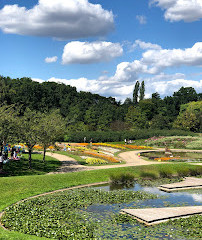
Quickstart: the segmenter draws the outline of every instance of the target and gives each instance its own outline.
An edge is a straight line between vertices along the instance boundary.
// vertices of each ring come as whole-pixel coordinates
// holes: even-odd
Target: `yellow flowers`
[[[96,158],[87,158],[86,161],[87,164],[92,164],[90,165],[95,164],[107,164],[108,162],[102,159]]]

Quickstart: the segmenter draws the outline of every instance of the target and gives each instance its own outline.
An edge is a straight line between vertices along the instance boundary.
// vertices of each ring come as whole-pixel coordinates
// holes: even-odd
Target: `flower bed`
[[[102,159],[96,158],[87,158],[86,161],[86,163],[91,165],[96,164],[106,164],[109,162],[107,161]]]
[[[92,152],[88,151],[83,152],[88,155],[104,159],[110,162],[117,163],[121,162],[117,159],[111,156],[109,156],[102,154]]]

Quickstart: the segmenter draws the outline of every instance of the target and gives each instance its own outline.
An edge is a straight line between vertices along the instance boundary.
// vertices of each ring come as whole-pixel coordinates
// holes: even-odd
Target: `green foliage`
[[[161,115],[163,114],[157,114],[159,115],[155,115],[152,119],[150,123],[150,128],[155,129],[170,129],[171,127],[168,117]]]
[[[136,81],[136,82],[133,92],[133,103],[135,106],[138,102],[138,94],[140,85],[139,81]]]
[[[67,191],[29,200],[19,204],[10,207],[6,210],[6,214],[3,216],[2,223],[9,229],[33,235],[61,239],[91,239],[96,238],[96,229],[100,225],[96,218],[92,218],[84,209],[93,204],[110,204],[131,202],[137,200],[154,199],[158,196],[149,193],[129,191],[117,191],[109,192],[91,189],[83,189],[81,190]]]
[[[17,112],[14,108],[14,106],[7,106],[3,105],[5,106],[0,107],[0,143],[3,142],[13,142],[17,140],[17,134],[18,134],[16,117],[17,113]]]
[[[174,120],[176,120],[180,110],[180,105],[185,104],[191,101],[199,101],[201,95],[196,93],[193,88],[182,88],[172,96],[161,99],[158,93],[152,94],[152,99],[144,99],[144,81],[140,84],[137,80],[133,94],[133,100],[127,98],[123,104],[122,104],[111,97],[108,98],[86,92],[77,92],[75,87],[68,86],[68,85],[51,82],[46,82],[40,83],[33,81],[29,78],[13,79],[0,76],[0,105],[10,105],[20,106],[21,110],[20,114],[23,115],[24,111],[28,108],[32,111],[46,113],[58,108],[62,117],[66,118],[66,121],[70,123],[67,130],[77,131],[76,132],[89,130],[96,131],[105,131],[110,129],[111,124],[117,121],[125,122],[126,115],[129,111],[128,108],[135,105],[140,113],[135,113],[133,128],[149,127],[146,121],[151,121],[156,116],[162,116],[159,128],[168,128],[164,122],[164,120],[168,121],[170,128]],[[139,101],[138,100],[138,93],[140,92]],[[157,117],[154,119],[158,121]],[[155,129],[157,125],[155,122]],[[113,126],[111,129],[114,130]]]
[[[179,115],[173,125],[173,127],[180,129],[193,131],[198,132],[202,129],[202,101],[197,101],[199,102],[191,102],[187,104],[181,105],[181,107]]]
[[[158,172],[154,171],[143,171],[142,173],[141,171],[140,177],[144,178],[148,179],[146,178],[151,179],[158,179],[159,177],[159,176]]]
[[[144,99],[145,93],[145,85],[143,80],[140,87],[140,95],[139,99],[140,101]]]
[[[135,176],[133,175],[135,174],[127,173],[122,173],[120,174],[113,174],[110,176],[110,180],[112,184],[116,184],[127,185],[133,183],[134,183]]]
[[[181,130],[162,130],[142,129],[135,129],[137,130],[129,131],[122,131],[118,132],[110,131],[101,132],[95,131],[81,132],[77,132],[77,134],[74,133],[76,132],[69,132],[65,135],[64,140],[66,142],[76,142],[80,143],[84,141],[84,137],[86,137],[86,142],[90,142],[91,137],[92,138],[94,143],[99,142],[117,142],[124,141],[124,139],[138,140],[139,139],[145,139],[156,136],[156,137],[161,136],[193,136],[197,135],[192,132],[189,132]]]
[[[132,129],[138,129],[136,128],[140,129],[147,128],[148,123],[147,118],[145,113],[141,111],[138,107],[136,107],[132,106],[128,108],[128,114],[127,112],[126,117],[125,119],[127,124],[131,126]]]

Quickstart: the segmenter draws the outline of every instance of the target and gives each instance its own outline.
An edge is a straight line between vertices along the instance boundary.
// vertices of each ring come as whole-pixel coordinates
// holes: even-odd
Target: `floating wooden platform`
[[[196,214],[202,214],[202,206],[187,206],[183,207],[175,207],[159,208],[155,208],[135,209],[122,209],[121,212],[122,214],[126,214],[130,216],[147,225],[152,225],[161,223],[169,220],[172,219],[182,218],[189,217]]]
[[[158,188],[163,191],[170,192],[181,190],[193,189],[198,188],[202,188],[202,178],[188,177],[186,177],[184,181],[175,183],[162,185],[159,187]]]

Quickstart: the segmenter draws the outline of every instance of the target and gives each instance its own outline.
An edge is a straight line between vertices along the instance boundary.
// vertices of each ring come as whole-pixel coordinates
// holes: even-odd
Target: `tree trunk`
[[[46,151],[46,147],[44,147],[43,160],[44,164],[45,162],[45,157]]]
[[[32,168],[31,164],[32,160],[31,156],[32,154],[32,149],[29,149],[29,168],[31,169]]]

